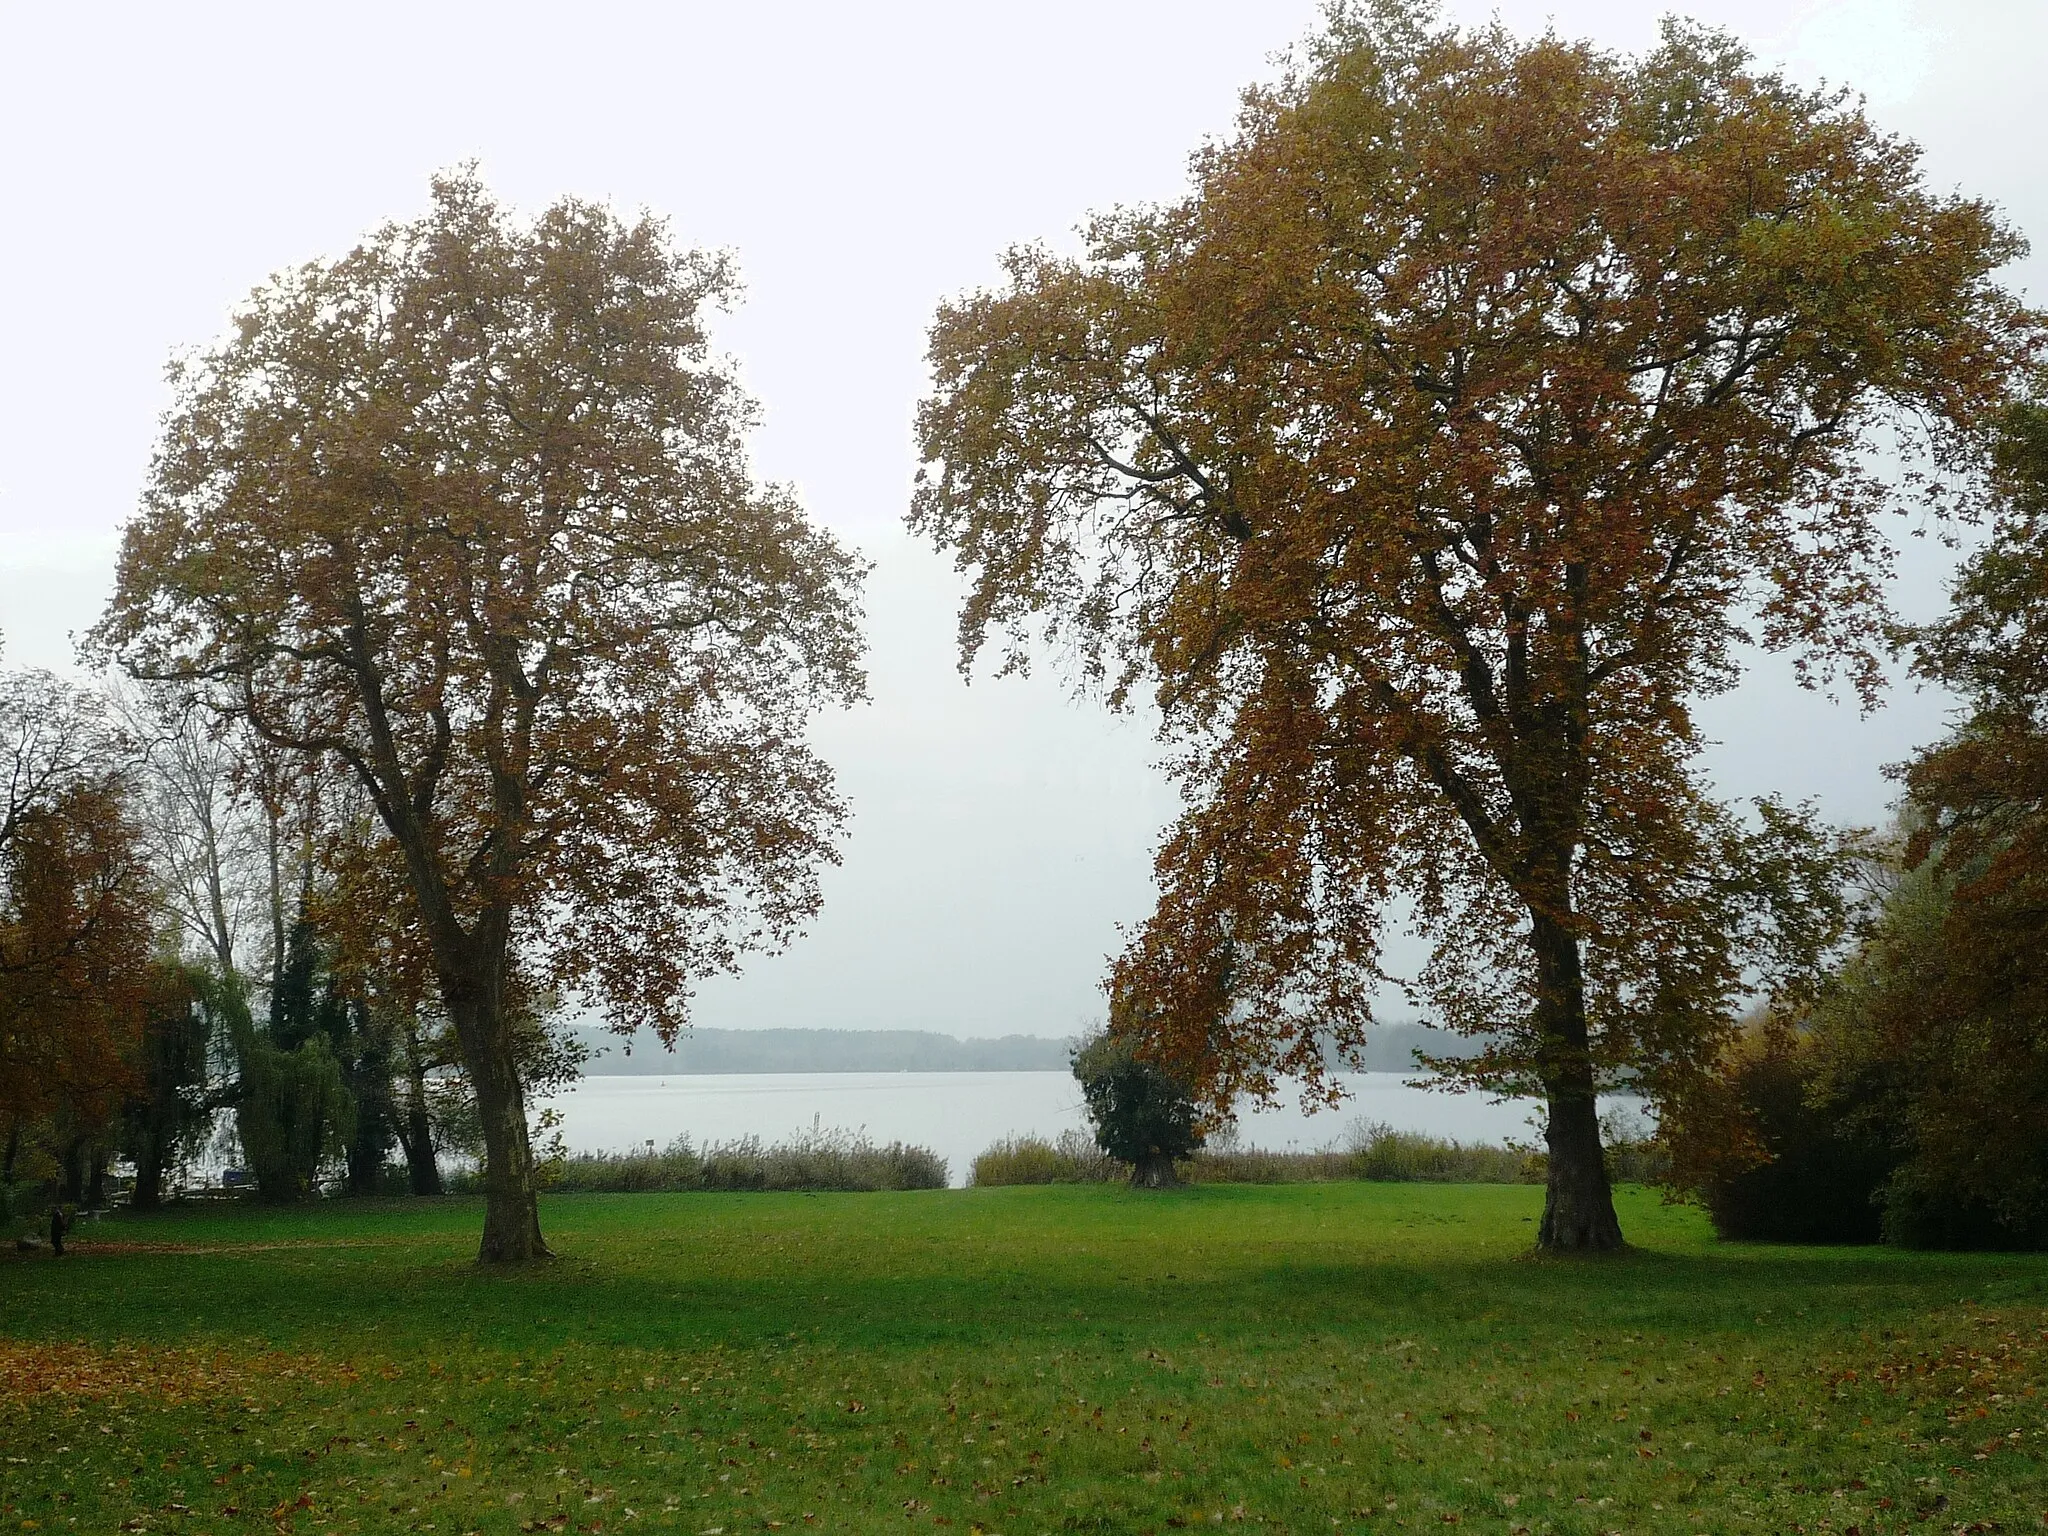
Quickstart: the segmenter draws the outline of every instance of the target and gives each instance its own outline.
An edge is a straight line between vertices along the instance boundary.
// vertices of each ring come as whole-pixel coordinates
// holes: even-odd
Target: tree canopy
[[[861,697],[857,560],[806,519],[788,491],[756,482],[744,451],[755,408],[709,350],[704,321],[737,287],[726,258],[673,248],[661,224],[569,199],[522,224],[466,172],[438,179],[428,215],[379,229],[346,256],[285,272],[248,298],[229,337],[183,366],[140,513],[127,528],[115,594],[95,639],[137,676],[187,684],[281,750],[343,767],[369,799],[477,1093],[487,1152],[486,1260],[542,1254],[515,1043],[520,1002],[546,989],[590,999],[621,1027],[681,1028],[693,980],[792,936],[818,905],[817,867],[833,858],[843,806],[803,734],[811,711]]]
[[[1543,1245],[1601,1249],[1621,1241],[1599,1153],[1594,1093],[1621,1072],[1667,1096],[1714,1059],[1744,991],[1808,961],[1840,916],[1824,840],[1795,809],[1720,805],[1701,776],[1693,702],[1733,686],[1746,642],[1790,652],[1809,680],[1878,686],[1890,512],[1943,508],[2038,336],[2035,319],[1994,277],[2024,246],[1988,205],[1927,188],[1912,145],[1877,130],[1850,96],[1804,91],[1757,69],[1727,36],[1668,22],[1660,46],[1633,60],[1558,39],[1443,26],[1430,6],[1388,2],[1336,13],[1281,81],[1248,93],[1235,134],[1195,155],[1186,198],[1095,218],[1078,257],[1031,245],[1008,253],[1005,283],[942,308],[930,336],[934,388],[919,417],[924,468],[909,520],[972,575],[959,629],[964,665],[998,633],[1010,668],[1049,642],[1122,705],[1149,688],[1189,807],[1159,851],[1160,904],[1116,965],[1110,985],[1155,1052],[1223,1103],[1297,1073],[1314,1085],[1362,1044],[1379,990],[1399,984],[1453,1026],[1497,1037],[1463,1080],[1545,1094],[1551,1159]],[[1405,919],[1432,945],[1420,975],[1390,977],[1382,940]],[[1906,473],[1880,474],[1879,448],[1902,453]]]

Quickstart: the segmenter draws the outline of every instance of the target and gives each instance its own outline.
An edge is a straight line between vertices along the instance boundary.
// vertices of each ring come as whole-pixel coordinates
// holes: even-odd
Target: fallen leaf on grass
[[[171,1403],[242,1394],[258,1379],[289,1377],[310,1381],[351,1381],[356,1375],[349,1367],[309,1357],[275,1353],[239,1358],[220,1352],[172,1349],[123,1343],[98,1350],[81,1344],[34,1343],[0,1339],[0,1404],[19,1403],[43,1396],[95,1399],[135,1396]]]

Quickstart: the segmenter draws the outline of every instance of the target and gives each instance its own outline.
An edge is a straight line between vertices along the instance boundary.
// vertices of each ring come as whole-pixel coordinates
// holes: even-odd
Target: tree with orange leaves
[[[522,225],[468,173],[438,179],[427,216],[381,229],[340,260],[303,266],[253,294],[229,338],[185,369],[97,641],[137,676],[188,685],[268,742],[350,776],[372,805],[478,1101],[486,1153],[485,1262],[544,1256],[518,1051],[520,997],[544,990],[591,999],[625,1029],[646,1023],[673,1040],[694,981],[790,937],[818,906],[817,866],[833,858],[843,806],[802,734],[814,709],[859,698],[858,561],[805,518],[787,491],[757,483],[744,454],[754,407],[709,353],[704,319],[736,286],[725,258],[673,249],[660,224],[565,200]]]
[[[1928,190],[1913,146],[1876,130],[1849,96],[1804,91],[1762,72],[1725,36],[1674,23],[1643,58],[1441,24],[1431,5],[1388,0],[1335,13],[1285,79],[1247,95],[1235,136],[1198,153],[1183,201],[1099,217],[1074,260],[1032,246],[1008,254],[1006,283],[940,311],[911,526],[953,552],[974,583],[960,621],[963,665],[999,630],[1019,668],[1036,638],[1067,651],[1118,706],[1150,687],[1188,807],[1158,854],[1159,906],[1115,966],[1109,985],[1154,1052],[1224,1106],[1294,1073],[1327,1098],[1330,1065],[1361,1049],[1378,989],[1396,982],[1491,1048],[1455,1069],[1464,1084],[1543,1095],[1550,1160],[1541,1247],[1593,1251],[1621,1244],[1596,1126],[1596,1092],[1622,1075],[1669,1102],[1713,1060],[1743,992],[1808,962],[1841,916],[1826,839],[1801,814],[1771,802],[1740,812],[1708,793],[1689,701],[1731,688],[1746,641],[1793,653],[1806,675],[1875,689],[1885,616],[1886,513],[1939,503],[2038,336],[2035,319],[1993,277],[2023,245],[1985,204]],[[1391,978],[1381,941],[1398,913],[1432,942],[1420,974]],[[1895,441],[1917,472],[1881,477],[1871,450]]]
[[[127,801],[125,751],[94,700],[44,672],[0,674],[0,1143],[0,1181],[15,1175],[25,1141],[41,1141],[43,1151],[62,1162],[76,1193],[81,1155],[122,1109],[143,1027],[153,935],[154,892]]]

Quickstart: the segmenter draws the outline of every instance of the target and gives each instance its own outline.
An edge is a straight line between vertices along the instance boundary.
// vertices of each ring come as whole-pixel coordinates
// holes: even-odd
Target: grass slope
[[[1517,1187],[1338,1184],[1202,1188],[1155,1197],[1104,1187],[1036,1187],[905,1194],[555,1197],[543,1213],[561,1262],[522,1274],[480,1274],[469,1262],[481,1213],[469,1202],[177,1214],[88,1228],[74,1257],[0,1259],[0,1531],[761,1531],[1137,1532],[1247,1522],[1295,1531],[2014,1530],[2048,1514],[2048,1262],[2039,1257],[1718,1246],[1695,1214],[1625,1190],[1624,1221],[1638,1249],[1617,1260],[1554,1264],[1525,1256],[1541,1191]]]

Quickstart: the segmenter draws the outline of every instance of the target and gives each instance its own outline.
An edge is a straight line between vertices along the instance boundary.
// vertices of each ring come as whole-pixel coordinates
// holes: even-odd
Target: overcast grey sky
[[[568,192],[667,215],[680,241],[733,249],[749,282],[746,306],[718,329],[766,411],[757,462],[877,563],[869,595],[874,705],[818,730],[857,811],[843,867],[827,876],[827,911],[797,950],[703,991],[700,1024],[932,1027],[962,1034],[1067,1033],[1096,1010],[1103,959],[1150,906],[1149,849],[1175,802],[1154,772],[1145,726],[1068,702],[1055,678],[961,684],[952,667],[953,576],[901,535],[925,325],[936,301],[994,277],[996,252],[1017,239],[1064,239],[1090,208],[1173,196],[1195,145],[1228,129],[1238,88],[1271,73],[1268,57],[1314,25],[1315,1],[1048,0],[1020,3],[613,4],[32,5],[0,6],[0,623],[7,665],[70,665],[68,635],[96,617],[165,398],[165,359],[220,332],[236,300],[274,269],[342,251],[376,221],[421,210],[430,172],[475,156],[499,193],[530,209]],[[2023,229],[2048,240],[2036,89],[2048,42],[2048,2],[2026,0],[1700,0],[1688,13],[1731,28],[1798,77],[1855,84],[1881,122],[1922,142],[1934,184],[1994,198]],[[1724,789],[1817,796],[1840,819],[1877,820],[1888,795],[1878,768],[1940,729],[1942,700],[1902,692],[1872,720],[1799,693],[1771,666],[1706,714]],[[1630,0],[1457,1],[1453,13],[1635,49],[1651,40],[1659,7]],[[1909,546],[1900,600],[1916,612],[1938,605],[1944,560],[1925,540]],[[2042,256],[2015,277],[2039,296]]]

